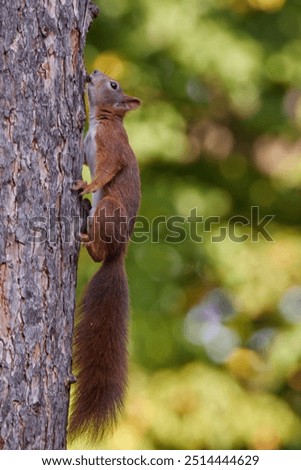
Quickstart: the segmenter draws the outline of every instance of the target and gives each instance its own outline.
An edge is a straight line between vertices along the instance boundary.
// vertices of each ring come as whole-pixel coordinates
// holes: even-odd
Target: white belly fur
[[[90,124],[89,129],[84,142],[86,162],[90,170],[91,175],[92,179],[94,178],[96,166],[95,158],[96,154],[96,147],[95,138],[97,126],[97,123],[90,120]],[[98,204],[102,197],[102,189],[98,189],[95,193],[92,193],[92,207],[89,214],[90,217],[94,216],[95,211]]]

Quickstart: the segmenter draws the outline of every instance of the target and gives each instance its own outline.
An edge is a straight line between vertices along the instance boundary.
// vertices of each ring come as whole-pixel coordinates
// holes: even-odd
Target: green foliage
[[[140,162],[143,198],[140,213],[151,225],[143,225],[149,238],[142,243],[135,240],[130,247],[127,263],[132,302],[131,347],[132,372],[126,416],[113,437],[104,445],[110,448],[228,448],[300,448],[301,332],[299,322],[301,318],[301,245],[300,164],[301,142],[300,42],[295,33],[300,30],[301,6],[299,0],[177,0],[122,0],[118,2],[99,1],[102,13],[94,23],[89,34],[86,52],[87,69],[101,68],[122,82],[123,89],[142,98],[143,106],[128,117],[126,123],[131,142]],[[189,216],[194,208],[198,211],[182,224],[186,235],[177,243],[168,242],[169,227],[155,222],[156,217]],[[273,241],[265,241],[254,221],[247,225],[228,223],[231,218],[238,216],[251,219],[251,206],[259,207],[260,220],[271,213],[275,218],[265,226]],[[97,267],[83,250],[79,271],[79,291]],[[226,239],[213,243],[222,227],[227,229]],[[249,236],[246,241],[231,240],[229,226],[236,237]],[[208,230],[203,219],[218,215]],[[193,233],[203,237],[202,241],[192,239]]]

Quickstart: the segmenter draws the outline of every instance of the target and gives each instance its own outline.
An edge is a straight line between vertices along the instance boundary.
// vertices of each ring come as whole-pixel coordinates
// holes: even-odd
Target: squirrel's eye
[[[110,81],[110,85],[113,90],[117,90],[118,88],[118,83],[114,81]]]

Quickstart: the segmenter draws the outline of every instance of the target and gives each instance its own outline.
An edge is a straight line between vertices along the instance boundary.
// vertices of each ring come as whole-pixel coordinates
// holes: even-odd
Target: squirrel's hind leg
[[[106,196],[99,202],[93,218],[94,226],[94,233],[97,237],[94,237],[95,244],[102,253],[104,253],[104,257],[107,258],[114,257],[122,252],[125,252],[127,243],[129,238],[129,228],[128,230],[129,221],[124,206],[117,200],[109,196]]]

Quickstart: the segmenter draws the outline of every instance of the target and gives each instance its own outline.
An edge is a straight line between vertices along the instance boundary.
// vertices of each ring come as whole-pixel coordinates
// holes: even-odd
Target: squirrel
[[[89,216],[80,236],[82,244],[86,246],[92,259],[103,264],[88,284],[79,307],[80,319],[75,328],[74,343],[74,357],[75,373],[77,377],[69,429],[71,439],[82,432],[91,435],[93,439],[102,437],[115,422],[122,408],[127,380],[127,342],[129,315],[129,294],[124,262],[128,242],[132,232],[140,203],[140,177],[138,165],[135,155],[129,143],[127,134],[123,125],[123,118],[127,112],[140,106],[140,99],[125,94],[118,82],[97,69],[85,78],[88,83],[89,127],[84,142],[85,163],[89,166],[92,179],[90,184],[82,180],[77,180],[71,188],[82,195],[92,192],[92,207],[87,198],[83,200],[89,211]]]

